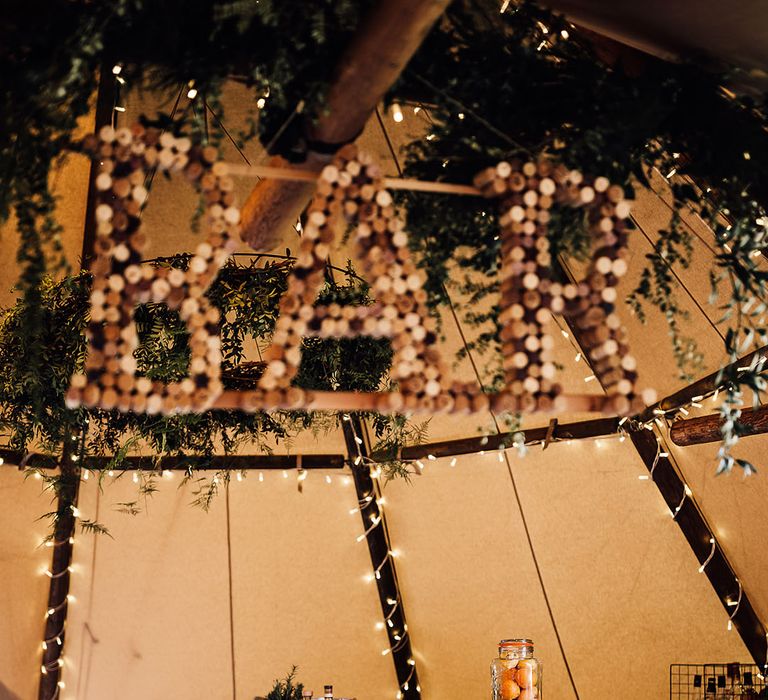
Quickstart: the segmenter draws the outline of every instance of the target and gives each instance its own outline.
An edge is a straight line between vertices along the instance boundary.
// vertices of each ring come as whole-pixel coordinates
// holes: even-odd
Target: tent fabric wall
[[[738,635],[727,631],[727,616],[655,487],[637,476],[648,472],[630,445],[615,439],[554,444],[545,451],[535,447],[525,458],[510,457],[541,571],[581,698],[636,700],[667,695],[669,663],[714,660],[751,660]],[[548,700],[569,700],[573,697],[540,590],[506,467],[494,454],[463,456],[452,469],[448,459],[431,460],[412,486],[398,481],[387,488],[389,524],[394,545],[403,552],[398,564],[426,698],[488,697],[488,666],[500,638],[531,637],[545,666],[544,695]]]
[[[41,493],[41,483],[10,467],[0,467],[0,575],[0,700],[26,700],[36,695],[40,669],[40,654],[49,582],[45,572],[50,564],[51,549],[41,544],[49,532],[48,520],[40,518],[51,509],[51,497],[49,493]]]
[[[90,536],[74,550],[78,577],[71,588],[77,602],[70,611],[70,633],[65,690],[60,697],[82,700],[183,697],[192,699],[232,698],[226,500],[223,487],[207,514],[189,503],[195,498],[191,484],[179,486],[179,475],[163,477],[140,515],[119,514],[119,504],[135,500],[137,488],[128,473],[113,481],[108,478],[98,503],[99,518],[109,526],[111,537]],[[298,664],[300,678],[318,694],[325,682],[333,682],[337,692],[364,698],[394,698],[397,686],[391,661],[380,654],[387,644],[385,633],[374,628],[382,616],[375,587],[365,579],[372,573],[367,547],[356,539],[363,532],[360,518],[348,514],[357,504],[354,486],[335,471],[311,471],[299,495],[294,472],[286,479],[280,471],[265,472],[262,482],[254,471],[230,484],[229,508],[233,585],[234,639],[237,697],[248,698],[267,693],[274,680]],[[98,487],[91,481],[84,485],[80,508],[85,517],[96,514]]]
[[[581,697],[636,699],[664,695],[669,663],[711,660],[750,660],[737,633],[726,631],[727,616],[654,486],[636,478],[646,470],[628,443],[608,440],[556,444],[511,461],[554,613]],[[75,554],[74,602],[70,615],[64,698],[231,697],[225,497],[221,493],[208,514],[190,506],[191,489],[164,478],[142,514],[132,517],[115,512],[116,504],[135,499],[136,487],[127,475],[107,483],[97,505],[114,538],[79,536]],[[237,697],[252,697],[267,689],[274,677],[298,663],[301,677],[316,689],[332,680],[338,692],[373,700],[393,698],[397,690],[384,632],[375,628],[381,617],[366,546],[356,541],[361,530],[354,489],[339,473],[311,472],[300,495],[293,474],[267,473],[262,483],[254,472],[229,486]],[[569,700],[573,697],[537,580],[506,468],[494,454],[463,456],[452,469],[449,459],[429,461],[423,475],[385,487],[387,517],[424,698],[487,696],[488,666],[500,637],[531,636],[545,665],[545,693],[548,700]],[[85,484],[80,508],[86,518],[95,514],[97,486]]]

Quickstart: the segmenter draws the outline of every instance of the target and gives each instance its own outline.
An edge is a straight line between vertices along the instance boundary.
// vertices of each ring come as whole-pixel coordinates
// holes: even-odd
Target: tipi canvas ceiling
[[[354,490],[338,472],[312,471],[299,494],[294,474],[252,472],[218,496],[208,514],[190,506],[191,489],[167,477],[136,517],[120,514],[118,504],[137,499],[130,474],[104,481],[102,493],[93,481],[82,483],[80,510],[108,525],[112,537],[77,534],[62,698],[225,698],[263,695],[275,678],[297,663],[301,680],[316,690],[331,680],[340,694],[373,700],[395,698],[398,688],[387,647],[367,549],[357,540],[362,531]],[[512,471],[561,641],[582,699],[663,697],[670,662],[751,660],[738,634],[726,630],[727,615],[654,485],[637,477],[648,473],[629,440],[605,439],[535,447],[523,458],[511,454]],[[498,638],[532,637],[545,664],[545,696],[550,700],[574,697],[536,572],[509,472],[495,453],[429,461],[422,475],[386,486],[386,510],[424,698],[474,698],[488,695],[488,665]],[[0,473],[1,500],[15,505],[0,514],[0,698],[34,697],[39,674],[37,659],[46,600],[48,551],[38,546],[47,529],[39,517],[50,509],[50,494],[40,494],[39,483],[6,466]],[[763,514],[767,488],[762,471],[744,482],[738,475],[714,478],[714,446],[672,448],[672,455],[762,620],[768,620],[768,572],[762,561],[767,528]],[[689,293],[680,288],[680,304],[691,314],[686,324],[705,356],[702,376],[725,360],[720,337],[704,315],[715,321],[718,309],[708,305],[706,227],[691,214],[688,222],[697,232],[693,266],[677,272]],[[146,215],[151,257],[191,250],[196,239],[188,224],[196,197],[182,182],[158,180]],[[639,364],[640,383],[665,395],[680,387],[663,317],[650,315],[647,327],[621,308]],[[67,255],[73,267],[79,266],[88,169],[85,160],[73,156],[56,175]],[[663,200],[664,179],[657,176],[653,185],[660,195],[640,189],[634,211],[639,226],[652,241],[670,217]],[[600,392],[568,339],[558,334],[558,353],[566,391]],[[429,441],[465,437],[493,430],[490,418],[440,417],[429,423]],[[302,434],[289,447],[295,453],[344,453],[344,439],[336,432],[317,438]],[[371,121],[360,141],[395,176],[396,169],[376,119]],[[225,91],[224,119],[233,134],[244,122],[246,100],[237,85]],[[634,261],[619,293],[631,291],[650,245],[640,230],[630,237]],[[387,125],[396,146],[424,132],[418,115],[408,114],[402,123]],[[126,123],[160,107],[146,96],[127,102]],[[451,318],[445,314],[443,353],[452,356],[462,343]],[[752,437],[740,448],[762,467],[765,438]],[[10,264],[0,269],[0,287],[9,290],[17,275]],[[3,250],[15,248],[12,222],[1,231]],[[295,245],[295,232],[288,230],[276,252]],[[474,377],[465,361],[455,369],[464,380]],[[546,425],[542,416],[529,416],[524,428]],[[238,184],[241,203],[253,184],[246,179]],[[240,158],[231,144],[223,144],[227,161]],[[343,248],[331,258],[343,263],[349,252]],[[560,423],[587,416],[560,416]],[[250,144],[252,162],[261,157]]]

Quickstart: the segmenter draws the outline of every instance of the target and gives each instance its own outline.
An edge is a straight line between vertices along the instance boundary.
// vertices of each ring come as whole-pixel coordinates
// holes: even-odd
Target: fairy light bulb
[[[404,117],[401,108],[399,104],[393,103],[391,111],[393,120],[398,123],[402,122]]]

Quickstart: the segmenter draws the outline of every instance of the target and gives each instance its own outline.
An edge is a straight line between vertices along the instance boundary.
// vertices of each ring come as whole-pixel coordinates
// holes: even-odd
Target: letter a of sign
[[[378,394],[378,410],[447,410],[452,403],[448,389],[446,369],[436,348],[435,320],[427,315],[422,279],[411,258],[403,222],[396,214],[391,195],[383,186],[379,168],[367,154],[358,152],[356,146],[348,145],[340,150],[333,163],[323,170],[304,228],[299,254],[280,305],[280,312],[260,388],[284,397],[300,363],[300,349],[302,336],[345,337],[360,335],[391,338],[394,354],[391,375],[398,385],[398,392]],[[333,226],[342,219],[355,225],[355,237],[365,276],[370,280],[377,301],[371,306],[360,307],[332,305],[324,307],[313,307],[324,280],[327,259],[335,236]]]

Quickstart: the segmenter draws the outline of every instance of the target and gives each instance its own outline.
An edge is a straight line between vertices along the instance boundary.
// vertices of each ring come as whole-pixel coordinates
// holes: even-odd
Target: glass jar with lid
[[[492,700],[541,700],[542,670],[540,662],[533,656],[534,652],[533,642],[529,639],[508,639],[499,641],[499,656],[491,663],[492,689]]]

